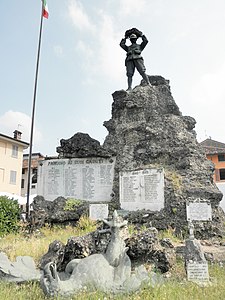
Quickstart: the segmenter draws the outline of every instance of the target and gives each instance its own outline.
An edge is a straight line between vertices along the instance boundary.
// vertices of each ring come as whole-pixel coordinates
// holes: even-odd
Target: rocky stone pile
[[[164,168],[164,197],[165,201],[164,208],[159,211],[133,211],[127,214],[128,221],[138,226],[155,227],[160,230],[170,228],[182,236],[187,236],[187,226],[186,203],[198,199],[210,202],[212,209],[212,222],[198,222],[194,224],[196,238],[204,239],[223,236],[225,219],[223,210],[219,206],[222,194],[213,182],[214,165],[206,157],[204,151],[197,141],[194,129],[196,121],[191,116],[183,116],[174,100],[170,90],[169,81],[160,76],[148,76],[152,86],[147,86],[143,82],[129,93],[123,90],[113,92],[112,115],[110,120],[103,122],[109,132],[102,146],[87,134],[78,133],[67,140],[61,139],[61,146],[57,148],[60,157],[64,158],[79,157],[105,157],[116,156],[115,173],[113,184],[113,196],[110,206],[110,211],[120,208],[119,195],[119,172],[124,171]],[[51,219],[59,218],[60,214],[57,207]],[[67,217],[70,218],[70,212]]]
[[[36,196],[32,204],[33,209],[31,213],[31,225],[37,228],[42,227],[45,223],[52,224],[75,224],[79,220],[81,216],[87,216],[89,213],[89,203],[85,201],[80,201],[75,205],[70,207],[70,209],[66,209],[67,202],[68,200],[63,197],[59,197],[52,201],[45,200],[43,196]]]
[[[51,261],[57,265],[57,270],[63,272],[70,261],[74,259],[81,259],[96,253],[105,253],[111,237],[109,231],[103,229],[99,229],[95,231],[79,237],[73,237],[69,238],[66,245],[56,240],[50,244],[48,252],[41,258],[40,265],[41,269],[43,269],[45,265]],[[175,251],[173,246],[170,242],[170,246],[163,244],[163,240],[159,242],[158,233],[155,228],[150,228],[141,232],[133,234],[125,239],[125,245],[130,248],[127,253],[131,261],[133,267],[142,265],[143,263],[147,263],[163,273],[168,272],[175,262]]]
[[[77,158],[96,157],[101,157],[106,158],[111,156],[111,154],[100,145],[100,142],[90,137],[88,134],[84,133],[75,133],[71,138],[67,139],[61,139],[60,141],[60,145],[56,150],[59,154],[59,158]]]
[[[163,167],[164,171],[165,183],[164,193],[165,197],[165,207],[159,212],[154,212],[148,211],[146,216],[146,211],[131,212],[128,217],[129,222],[143,224],[150,226],[150,223],[158,229],[164,229],[170,227],[175,229],[176,233],[185,234],[187,231],[186,200],[190,201],[198,199],[209,200],[212,207],[212,222],[199,222],[195,224],[196,238],[222,235],[224,230],[224,212],[219,208],[219,204],[222,198],[222,194],[213,182],[213,176],[214,166],[206,157],[204,153],[196,139],[196,134],[194,130],[196,121],[191,117],[187,116],[183,116],[174,100],[170,90],[169,81],[160,76],[148,76],[153,87],[145,86],[143,82],[141,85],[134,88],[132,92],[128,93],[124,90],[116,91],[113,95],[112,116],[109,121],[103,123],[109,132],[103,145],[106,150],[116,154],[115,176],[113,189],[114,193],[114,204],[116,208],[119,204],[119,172],[124,171]]]

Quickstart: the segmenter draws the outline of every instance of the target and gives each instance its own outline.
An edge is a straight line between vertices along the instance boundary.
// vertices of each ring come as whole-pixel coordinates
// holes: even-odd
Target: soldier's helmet
[[[130,39],[137,39],[137,35],[133,33],[130,35]]]

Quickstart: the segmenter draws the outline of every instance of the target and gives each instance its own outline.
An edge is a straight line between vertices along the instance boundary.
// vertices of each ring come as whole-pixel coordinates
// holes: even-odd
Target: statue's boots
[[[127,80],[128,82],[128,89],[125,91],[129,92],[132,91],[132,76],[128,76]]]
[[[147,84],[147,85],[152,86],[150,82],[147,74],[143,73],[142,75],[141,73],[142,77]]]

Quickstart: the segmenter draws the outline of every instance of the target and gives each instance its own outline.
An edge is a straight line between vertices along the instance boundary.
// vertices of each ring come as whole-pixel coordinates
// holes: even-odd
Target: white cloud
[[[85,128],[89,128],[91,124],[90,120],[86,118],[81,118],[80,121],[83,127]]]
[[[115,32],[114,23],[111,17],[107,15],[104,11],[100,10],[98,13],[98,22],[97,26],[98,30],[95,35],[90,39],[79,40],[77,43],[76,49],[82,56],[82,60],[79,62],[82,64],[82,68],[87,72],[87,80],[85,80],[85,84],[93,84],[94,80],[96,80],[97,75],[103,76],[107,76],[108,80],[119,80],[121,76],[125,74],[125,68],[124,64],[125,54],[119,46],[119,42],[122,35]]]
[[[198,134],[198,139],[202,140],[210,136],[213,139],[223,142],[225,142],[224,129],[224,111],[225,87],[224,83],[225,73],[225,61],[218,70],[213,72],[202,75],[202,76],[192,89],[191,94],[191,100],[193,104],[195,112],[195,117],[197,121],[197,125],[196,127]]]
[[[120,0],[119,9],[118,9],[120,14],[126,16],[136,16],[140,15],[140,14],[145,12],[146,6],[146,0]]]
[[[72,20],[75,27],[81,30],[87,30],[83,34],[82,39],[77,42],[76,50],[83,56],[79,63],[87,74],[86,76],[85,85],[89,82],[93,85],[93,81],[99,80],[99,77],[105,78],[109,81],[113,80],[115,84],[125,79],[126,75],[125,65],[124,62],[126,54],[119,45],[120,40],[124,35],[124,27],[117,26],[120,18],[124,19],[121,13],[129,17],[128,15],[135,12],[136,15],[144,11],[146,4],[146,0],[133,1],[119,0],[118,9],[115,15],[108,14],[104,8],[95,9],[95,15],[89,18],[88,11],[76,0],[71,0],[69,6],[69,15]],[[92,23],[94,19],[96,23]]]
[[[88,87],[93,86],[95,85],[95,82],[93,78],[88,77],[82,81],[82,85],[86,86],[90,86]]]
[[[222,104],[224,103],[225,95],[225,87],[224,83],[225,73],[225,62],[220,68],[213,72],[204,74],[202,76],[192,89],[192,98],[195,99],[194,101],[201,105],[205,105],[209,106],[214,105],[219,103]]]
[[[118,80],[125,71],[123,73],[125,55],[119,45],[121,37],[115,32],[114,23],[111,17],[105,14],[101,14],[101,25],[98,38],[99,38],[99,57],[100,61],[99,66],[101,71],[109,78],[114,80]],[[124,58],[123,55],[124,54]]]
[[[13,131],[17,129],[18,130],[22,132],[22,140],[28,142],[29,142],[30,138],[30,134],[31,118],[27,115],[21,112],[17,112],[13,111],[10,110],[0,116],[0,121],[1,133],[13,137]],[[39,143],[42,139],[42,135],[40,131],[36,128],[34,130],[34,135],[33,140],[35,144]]]
[[[56,56],[58,57],[62,57],[63,53],[63,47],[60,45],[55,45],[53,48],[53,50]]]
[[[88,57],[88,59],[93,57],[94,53],[92,48],[83,41],[81,40],[79,40],[77,44],[76,49],[84,55],[85,55],[86,60]]]
[[[71,19],[74,26],[81,30],[95,31],[95,26],[91,22],[88,15],[84,10],[83,6],[82,5],[79,1],[75,0],[71,0],[68,6],[70,19]]]
[[[91,76],[93,71],[92,72],[93,67],[93,63],[95,60],[93,59],[95,54],[93,50],[88,44],[81,40],[79,40],[77,44],[76,49],[78,51],[82,58],[80,61],[80,65],[81,64],[84,71],[87,72],[87,77],[85,78],[85,82],[86,84],[91,81],[90,80],[89,76]]]

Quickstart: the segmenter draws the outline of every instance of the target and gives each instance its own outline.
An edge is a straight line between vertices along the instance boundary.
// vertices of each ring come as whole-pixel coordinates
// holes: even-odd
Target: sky
[[[60,145],[60,139],[67,139],[79,132],[87,133],[102,144],[107,134],[103,122],[111,118],[112,93],[118,90],[127,89],[127,81],[124,61],[126,53],[119,45],[126,30],[135,27],[142,31],[150,41],[143,52],[147,74],[152,75],[160,75],[170,80],[171,92],[183,115],[195,117],[197,138],[199,142],[209,138],[225,143],[224,127],[225,89],[225,0],[91,0],[48,0],[49,18],[43,21],[42,41],[35,111],[35,127],[33,143],[33,152],[39,152],[47,156],[56,155],[56,147]],[[0,50],[0,133],[12,136],[15,129],[22,131],[22,140],[30,142],[30,123],[31,119],[41,10],[41,0],[0,1],[0,33],[1,37]],[[138,85],[142,79],[136,71],[133,86]]]

